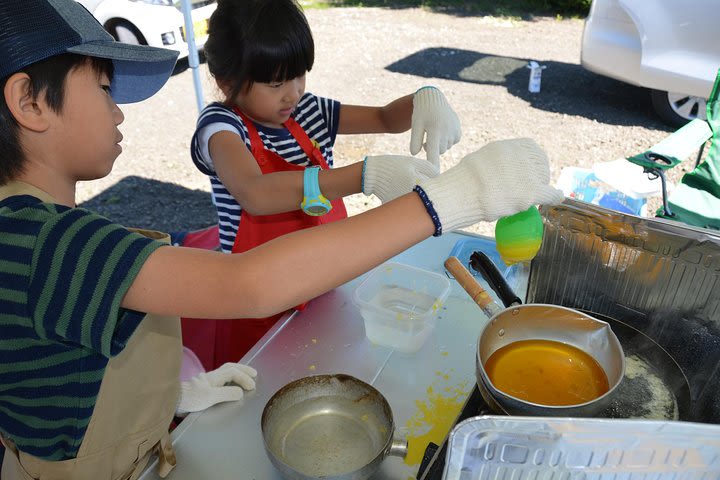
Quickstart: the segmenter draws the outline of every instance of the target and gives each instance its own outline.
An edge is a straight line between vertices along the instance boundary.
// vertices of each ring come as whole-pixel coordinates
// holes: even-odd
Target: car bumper
[[[673,92],[707,98],[720,60],[714,47],[716,33],[693,32],[689,25],[697,27],[707,20],[698,20],[700,6],[696,6],[694,11],[686,14],[687,20],[680,37],[680,27],[674,24],[682,21],[671,15],[673,6],[667,2],[652,8],[626,0],[595,0],[585,23],[582,40],[581,65],[590,71],[634,85],[669,92]],[[664,26],[663,22],[670,22],[670,26]],[[664,35],[655,32],[669,32]]]

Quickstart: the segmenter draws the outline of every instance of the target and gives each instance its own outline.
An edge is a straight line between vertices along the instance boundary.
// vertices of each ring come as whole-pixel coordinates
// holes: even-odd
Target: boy
[[[265,316],[288,308],[346,282],[431,235],[521,211],[533,204],[560,202],[562,194],[549,186],[548,160],[533,141],[525,139],[497,142],[469,155],[443,175],[427,178],[412,169],[417,159],[407,158],[408,169],[383,186],[385,205],[355,217],[281,237],[245,253],[232,256],[210,251],[166,246],[158,232],[134,233],[97,215],[75,207],[75,182],[107,176],[120,152],[122,113],[115,102],[139,101],[155,93],[171,74],[176,54],[159,49],[116,43],[84,8],[72,0],[0,0],[0,324],[0,437],[6,449],[2,470],[2,479],[137,479],[153,452],[159,455],[160,474],[165,476],[176,462],[167,431],[174,413],[200,410],[221,401],[236,399],[253,386],[254,370],[231,363],[181,385],[178,379],[181,358],[178,315],[226,318]],[[382,177],[392,159],[380,155],[366,167],[373,176]],[[207,280],[199,285],[190,279],[199,275]]]

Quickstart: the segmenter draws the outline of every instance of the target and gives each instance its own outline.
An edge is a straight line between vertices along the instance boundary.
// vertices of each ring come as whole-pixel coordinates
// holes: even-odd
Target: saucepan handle
[[[392,442],[387,451],[386,456],[395,456],[400,457],[404,459],[407,455],[408,451],[408,444],[407,440],[402,439],[398,438],[393,438]]]
[[[496,303],[489,293],[484,289],[472,275],[462,264],[457,257],[452,256],[447,258],[444,264],[446,269],[450,272],[460,285],[483,311],[490,318],[502,310],[500,306]]]
[[[490,286],[496,293],[506,307],[511,307],[522,303],[521,299],[517,296],[493,261],[482,251],[474,251],[470,257],[470,265],[475,271],[479,272]]]

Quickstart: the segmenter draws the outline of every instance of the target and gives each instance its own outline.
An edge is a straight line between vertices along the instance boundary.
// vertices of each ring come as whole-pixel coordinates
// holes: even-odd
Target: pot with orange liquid
[[[549,304],[521,304],[506,284],[501,289],[506,296],[513,296],[512,306],[501,309],[458,260],[451,256],[446,263],[446,267],[490,318],[479,337],[476,359],[476,375],[479,390],[486,402],[496,411],[513,415],[529,415],[591,417],[606,408],[613,392],[622,380],[625,367],[625,357],[619,341],[607,323],[577,310]],[[488,268],[496,269],[487,256]]]

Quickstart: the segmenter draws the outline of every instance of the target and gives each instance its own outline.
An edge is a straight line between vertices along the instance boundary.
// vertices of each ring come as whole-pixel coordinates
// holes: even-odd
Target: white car
[[[705,118],[705,108],[720,62],[720,2],[716,0],[593,0],[585,25],[582,39],[581,62],[583,67],[593,72],[625,82],[650,89],[652,103],[660,118],[674,126],[679,126],[694,118]]]
[[[101,24],[119,41],[134,44],[143,44],[177,50],[182,58],[188,56],[188,47],[181,0],[78,0],[79,3],[86,7]],[[198,49],[202,48],[207,38],[207,26],[209,18],[216,8],[216,0],[186,0],[190,2],[195,42]]]

